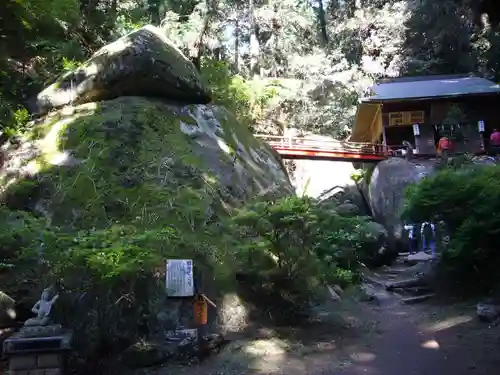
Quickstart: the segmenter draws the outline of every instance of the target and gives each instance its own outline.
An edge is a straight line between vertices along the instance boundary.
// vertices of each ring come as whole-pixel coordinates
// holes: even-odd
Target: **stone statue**
[[[52,322],[51,321],[49,316],[52,306],[59,297],[59,294],[55,294],[51,299],[52,288],[47,288],[42,291],[41,298],[38,302],[36,302],[31,311],[38,316],[27,320],[24,324],[24,326],[45,326]]]

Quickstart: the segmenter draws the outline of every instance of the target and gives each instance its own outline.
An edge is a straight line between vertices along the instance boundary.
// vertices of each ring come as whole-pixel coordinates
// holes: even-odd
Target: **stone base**
[[[39,326],[25,326],[20,329],[19,333],[19,337],[23,337],[27,338],[32,337],[45,337],[57,335],[62,331],[62,327],[59,323],[55,325]]]
[[[61,353],[45,353],[43,354],[31,354],[11,356],[9,362],[9,375],[61,375],[63,372],[63,358]]]
[[[12,356],[23,355],[31,353],[61,352],[70,349],[70,346],[72,338],[72,331],[62,329],[59,333],[51,336],[33,337],[23,337],[20,333],[16,333],[5,340],[3,344],[3,351],[4,355]]]

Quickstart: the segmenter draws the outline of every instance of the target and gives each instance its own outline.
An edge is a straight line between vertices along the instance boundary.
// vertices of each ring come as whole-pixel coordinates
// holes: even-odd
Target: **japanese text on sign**
[[[190,260],[169,259],[171,260],[167,260],[166,269],[166,292],[169,297],[189,297],[194,295],[193,265],[193,261]]]

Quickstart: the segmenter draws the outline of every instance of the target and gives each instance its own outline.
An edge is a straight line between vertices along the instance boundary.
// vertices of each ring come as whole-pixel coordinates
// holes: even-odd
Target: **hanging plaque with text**
[[[168,259],[166,266],[166,292],[168,297],[192,297],[194,294],[193,260],[177,259]]]

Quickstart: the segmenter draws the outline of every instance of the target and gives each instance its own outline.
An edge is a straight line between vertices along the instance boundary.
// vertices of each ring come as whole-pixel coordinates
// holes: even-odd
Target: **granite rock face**
[[[124,36],[100,49],[80,67],[59,77],[54,83],[38,94],[34,107],[34,112],[44,114],[51,110],[71,104],[75,105],[113,99],[122,96],[160,97],[180,102],[194,104],[205,104],[211,101],[209,91],[204,85],[194,66],[164,35],[161,30],[151,25],[147,25]]]
[[[402,208],[405,188],[410,184],[415,183],[424,177],[433,173],[433,166],[418,165],[406,160],[399,158],[391,158],[377,164],[371,176],[368,189],[368,197],[374,219],[385,227],[388,232],[388,236],[389,246],[394,249],[398,247],[403,237],[403,224],[400,217],[400,212]]]

